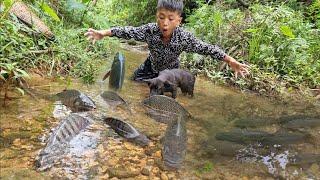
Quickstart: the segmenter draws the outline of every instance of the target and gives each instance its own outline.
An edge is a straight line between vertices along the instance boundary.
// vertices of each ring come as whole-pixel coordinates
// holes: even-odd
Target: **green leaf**
[[[41,7],[42,10],[53,19],[54,19],[54,20],[59,22],[60,20],[60,19],[55,12],[47,3],[43,2],[42,2],[40,7]]]
[[[27,75],[27,72],[23,70],[19,69],[15,70],[20,73],[22,77],[29,78],[30,77],[28,73]]]
[[[281,25],[280,30],[284,35],[289,37],[290,38],[295,38],[295,36],[292,31],[290,27],[288,26],[282,26]]]
[[[19,91],[17,92],[20,92],[23,97],[24,95],[25,94],[23,89],[16,87],[15,89]]]
[[[253,29],[252,28],[250,29],[250,28],[245,30],[242,32],[255,33],[259,30],[257,28]]]
[[[67,0],[67,5],[70,10],[84,10],[86,7],[84,4],[77,2],[74,0]]]
[[[3,81],[7,81],[6,80],[2,75],[1,73],[0,75],[0,79],[2,79]]]
[[[4,0],[4,4],[6,9],[9,8],[10,8],[14,1],[12,0]],[[0,4],[1,4],[1,3],[0,2]]]
[[[90,2],[90,0],[82,0],[82,3],[86,3]]]
[[[0,75],[4,74],[8,74],[9,73],[5,70],[1,70],[0,73]]]

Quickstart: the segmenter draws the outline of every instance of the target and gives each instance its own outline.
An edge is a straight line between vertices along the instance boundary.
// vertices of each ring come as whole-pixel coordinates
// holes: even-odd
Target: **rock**
[[[313,163],[309,169],[310,171],[311,172],[315,174],[318,174],[319,172],[319,165],[317,163]]]
[[[161,158],[161,151],[157,151],[154,153],[154,157],[159,158]]]
[[[159,176],[160,174],[160,169],[158,167],[154,167],[152,170],[152,174],[155,176]]]
[[[111,177],[116,177],[121,179],[122,178],[128,178],[138,176],[140,173],[140,171],[134,169],[122,167],[117,167],[119,168],[110,168],[108,169],[108,173],[110,176]]]
[[[162,180],[169,180],[169,179],[165,173],[163,172],[162,171],[160,178]]]
[[[150,175],[152,167],[150,166],[146,166],[142,169],[141,174],[148,176]]]
[[[157,158],[156,160],[155,158],[155,164],[162,170],[167,170],[162,160]]]
[[[170,173],[166,176],[168,176],[169,180],[171,180],[175,178],[175,175],[171,173]]]
[[[148,159],[146,164],[150,166],[154,165],[154,161],[155,163],[154,159]]]

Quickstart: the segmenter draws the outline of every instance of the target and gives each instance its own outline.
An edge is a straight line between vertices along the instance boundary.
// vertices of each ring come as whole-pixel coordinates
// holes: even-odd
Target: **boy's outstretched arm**
[[[83,35],[87,36],[87,38],[88,40],[93,42],[93,44],[98,40],[100,40],[106,36],[110,36],[112,35],[111,30],[97,30],[90,28],[89,28],[87,32]]]
[[[246,75],[250,74],[248,70],[249,66],[245,64],[243,64],[239,62],[230,56],[225,53],[219,46],[206,43],[198,39],[188,32],[186,32],[185,37],[186,38],[184,42],[185,44],[185,51],[189,52],[193,52],[204,55],[210,55],[212,58],[224,61],[230,66],[235,73],[235,74],[236,79],[237,78],[239,74],[241,77],[245,77]]]
[[[84,35],[88,37],[88,40],[93,41],[94,44],[95,42],[95,41],[99,40],[106,36],[114,36],[120,38],[126,39],[130,39],[132,38],[136,40],[137,41],[146,41],[147,31],[151,29],[149,28],[152,28],[152,24],[148,24],[138,27],[129,26],[123,27],[116,27],[106,30],[97,30],[90,28],[88,30]]]
[[[245,76],[250,74],[249,69],[248,71],[249,66],[245,64],[243,64],[237,61],[233,58],[231,56],[225,55],[225,58],[224,56],[223,61],[227,62],[232,69],[235,73],[235,78],[239,77],[238,76],[239,73],[240,75],[240,76],[244,78]]]

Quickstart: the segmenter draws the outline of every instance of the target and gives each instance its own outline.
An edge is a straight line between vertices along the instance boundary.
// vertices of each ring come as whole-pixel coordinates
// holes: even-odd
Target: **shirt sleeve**
[[[146,40],[147,33],[150,28],[148,24],[138,27],[129,26],[121,27],[115,27],[111,29],[111,32],[112,36],[119,37],[117,38],[129,39],[133,38],[134,40],[139,41],[145,42]]]
[[[203,55],[210,55],[212,58],[220,60],[223,60],[226,55],[226,54],[220,47],[216,45],[212,45],[204,42],[198,39],[188,32],[184,32],[185,34],[185,44],[184,51],[188,52],[192,52],[197,53]]]

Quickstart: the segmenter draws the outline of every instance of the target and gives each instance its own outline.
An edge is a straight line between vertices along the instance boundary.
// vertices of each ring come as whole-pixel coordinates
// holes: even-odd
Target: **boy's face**
[[[175,11],[171,11],[167,9],[163,8],[157,10],[157,14],[156,15],[157,19],[157,23],[164,38],[171,38],[171,36],[176,27],[178,27],[180,24],[182,19],[179,12]]]

